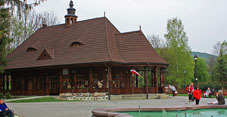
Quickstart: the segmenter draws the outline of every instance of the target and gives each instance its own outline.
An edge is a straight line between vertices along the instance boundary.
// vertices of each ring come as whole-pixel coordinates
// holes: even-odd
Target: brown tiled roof
[[[63,65],[77,64],[84,63],[107,62],[130,63],[144,63],[163,64],[167,65],[167,63],[160,57],[156,54],[154,50],[146,39],[142,32],[138,31],[129,33],[120,33],[106,17],[102,17],[88,20],[80,21],[76,23],[69,27],[67,27],[63,24],[44,28],[41,28],[32,35],[9,55],[7,56],[8,62],[6,69],[10,69],[25,68],[46,66]],[[52,59],[38,60],[39,57],[45,48],[48,53],[50,54]],[[75,47],[69,46],[74,42],[79,42],[83,44],[83,45]],[[30,47],[37,49],[36,51],[29,52],[25,51]]]
[[[116,35],[117,44],[119,51],[120,54],[125,63],[139,63],[156,64],[168,64],[166,61],[157,54],[142,32],[140,31],[134,31],[136,32],[132,32],[124,33]]]

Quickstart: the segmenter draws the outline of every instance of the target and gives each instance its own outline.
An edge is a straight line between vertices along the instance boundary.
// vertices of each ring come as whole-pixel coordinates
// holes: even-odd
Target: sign
[[[68,75],[68,69],[63,69],[63,75]]]

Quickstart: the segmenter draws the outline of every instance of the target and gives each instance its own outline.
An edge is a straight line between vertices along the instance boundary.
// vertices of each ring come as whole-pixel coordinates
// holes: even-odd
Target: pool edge
[[[193,106],[182,106],[166,107],[143,107],[139,108],[134,107],[130,108],[131,107],[125,108],[100,108],[92,110],[92,113],[93,117],[134,117],[128,114],[122,113],[117,113],[120,112],[127,112],[125,111],[132,112],[139,111],[144,112],[144,111],[148,112],[161,111],[167,111],[188,110],[206,109],[227,108],[227,105],[197,105]]]

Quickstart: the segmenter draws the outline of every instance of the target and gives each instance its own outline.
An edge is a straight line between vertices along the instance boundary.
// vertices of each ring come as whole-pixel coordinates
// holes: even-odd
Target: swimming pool
[[[200,109],[198,110],[193,110],[177,111],[171,111],[155,112],[124,112],[122,113],[126,113],[135,117],[227,117],[227,109]]]

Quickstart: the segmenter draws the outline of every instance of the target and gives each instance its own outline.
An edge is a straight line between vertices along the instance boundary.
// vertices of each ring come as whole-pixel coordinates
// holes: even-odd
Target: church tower
[[[72,7],[74,6],[74,5],[72,0],[71,0],[69,6],[71,7],[67,9],[67,15],[65,15],[65,25],[67,25],[68,26],[73,24],[77,22],[77,16],[75,15],[76,9]]]

